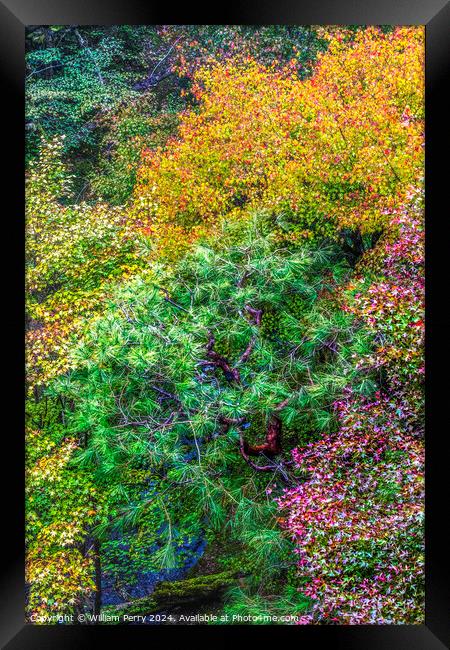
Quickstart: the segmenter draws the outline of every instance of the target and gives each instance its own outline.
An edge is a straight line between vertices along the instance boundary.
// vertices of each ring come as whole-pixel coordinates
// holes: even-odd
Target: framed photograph
[[[170,13],[136,2],[78,3],[1,0],[0,8],[6,147],[7,247],[15,249],[5,275],[8,352],[6,410],[14,415],[7,429],[6,542],[3,600],[2,648],[82,648],[121,637],[135,644],[170,641],[184,631],[210,639],[271,634],[307,647],[322,642],[336,648],[450,648],[448,546],[444,530],[447,496],[445,434],[447,323],[444,317],[447,242],[444,194],[447,116],[443,98],[448,69],[449,6],[443,2],[295,3],[221,8],[216,15],[190,10]]]

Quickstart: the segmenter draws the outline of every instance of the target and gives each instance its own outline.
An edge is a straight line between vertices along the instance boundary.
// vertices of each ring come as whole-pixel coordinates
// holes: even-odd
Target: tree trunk
[[[256,456],[264,454],[264,456],[273,457],[281,453],[282,449],[281,444],[281,432],[282,424],[279,417],[272,415],[269,420],[267,427],[266,439],[264,443],[259,445],[249,445],[245,440],[244,445],[244,450],[246,454]]]
[[[96,590],[94,600],[94,615],[99,615],[101,610],[102,593],[101,578],[101,570],[100,547],[100,542],[96,538],[93,543],[94,557],[95,578],[95,582]]]

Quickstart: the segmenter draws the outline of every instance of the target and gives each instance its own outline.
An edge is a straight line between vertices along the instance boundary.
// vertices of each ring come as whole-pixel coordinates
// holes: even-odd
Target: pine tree
[[[56,387],[74,407],[69,417],[70,428],[84,439],[84,448],[77,461],[91,470],[97,486],[107,492],[109,505],[96,532],[107,539],[112,530],[134,530],[141,543],[152,550],[150,564],[173,568],[184,561],[195,538],[212,540],[226,535],[250,565],[257,565],[272,573],[284,567],[286,543],[276,523],[276,508],[269,494],[299,479],[293,472],[289,449],[333,427],[332,401],[350,382],[369,393],[374,383],[363,369],[356,368],[352,357],[369,346],[353,317],[340,310],[338,288],[349,272],[340,252],[332,245],[304,244],[293,249],[265,233],[264,219],[256,218],[237,236],[226,226],[221,246],[199,245],[173,268],[155,270],[156,281],[138,278],[117,292],[106,314],[93,323],[86,339],[74,353],[76,369]]]

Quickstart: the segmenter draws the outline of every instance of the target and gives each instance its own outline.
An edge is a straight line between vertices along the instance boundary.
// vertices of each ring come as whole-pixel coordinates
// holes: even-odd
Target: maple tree
[[[73,204],[69,202],[72,178],[61,159],[62,139],[55,139],[43,146],[39,159],[32,164],[26,187],[26,212],[27,262],[26,268],[28,325],[27,338],[27,378],[30,390],[45,385],[53,378],[68,369],[68,350],[71,344],[82,331],[85,319],[91,318],[102,308],[112,285],[131,276],[146,265],[138,253],[138,241],[133,231],[128,227],[126,217],[122,209],[103,203],[90,204],[86,203]]]
[[[153,236],[164,235],[169,224],[193,231],[205,224],[213,224],[223,218],[232,219],[258,206],[285,213],[289,226],[289,238],[308,236],[312,233],[349,238],[351,244],[358,247],[361,235],[377,235],[388,222],[387,212],[411,185],[417,185],[423,177],[423,32],[415,28],[399,28],[385,35],[374,27],[356,34],[353,41],[347,42],[338,34],[331,39],[327,52],[320,56],[313,75],[305,80],[299,79],[295,64],[280,69],[264,66],[249,57],[206,65],[195,72],[193,91],[200,105],[182,114],[178,132],[165,148],[145,152],[136,190],[136,209],[148,225]]]
[[[278,501],[286,518],[283,524],[296,541],[300,573],[310,579],[304,591],[316,601],[313,612],[301,618],[304,625],[314,621],[356,623],[424,622],[424,589],[423,514],[424,488],[423,409],[424,283],[423,199],[421,191],[415,191],[403,206],[398,206],[392,217],[392,229],[378,245],[361,259],[356,278],[346,286],[348,304],[344,308],[359,317],[373,333],[376,345],[369,355],[361,355],[358,362],[381,374],[381,388],[372,400],[362,400],[350,390],[333,404],[341,423],[336,434],[293,450],[294,461],[308,476],[302,486],[287,491]]]
[[[26,579],[30,586],[28,605],[29,614],[33,622],[44,625],[49,614],[67,614],[82,606],[91,606],[95,589],[94,574],[94,552],[89,533],[96,518],[101,499],[87,472],[74,472],[71,463],[74,453],[81,446],[76,438],[68,435],[59,417],[58,402],[47,397],[37,405],[30,401],[27,406],[26,467],[26,540],[27,544]]]

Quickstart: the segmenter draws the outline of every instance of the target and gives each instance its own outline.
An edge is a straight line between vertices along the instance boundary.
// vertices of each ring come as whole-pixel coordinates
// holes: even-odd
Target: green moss
[[[173,606],[189,602],[206,600],[217,595],[224,590],[236,584],[236,573],[232,571],[226,571],[217,574],[205,575],[179,581],[158,583],[151,595],[114,607],[106,607],[102,610],[102,614],[123,617],[124,615],[131,616],[151,614]]]

